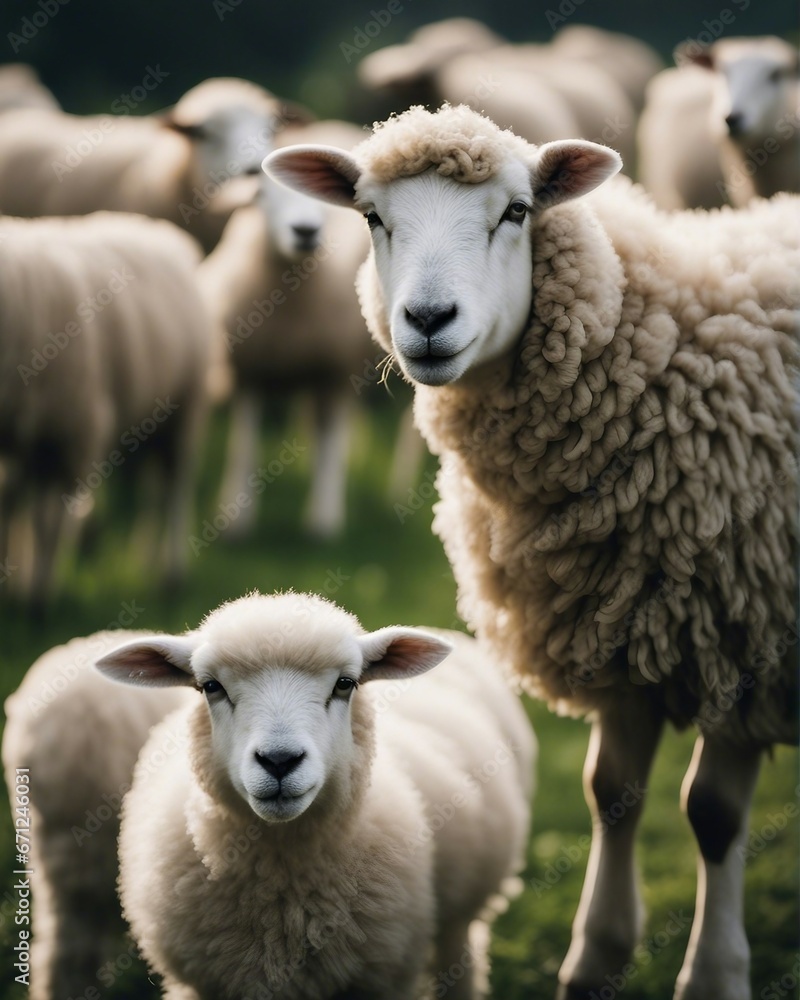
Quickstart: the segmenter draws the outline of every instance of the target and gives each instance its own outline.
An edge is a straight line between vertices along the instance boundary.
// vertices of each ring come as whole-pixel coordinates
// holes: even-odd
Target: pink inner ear
[[[558,142],[553,144],[553,148],[544,148],[538,164],[535,197],[541,206],[545,207],[586,194],[614,174],[622,164],[617,156],[603,147]]]
[[[351,207],[355,196],[355,183],[359,177],[355,166],[344,161],[339,162],[330,154],[320,151],[299,150],[295,152],[287,150],[274,153],[267,168],[277,179],[305,193],[339,205]]]
[[[372,634],[365,638],[362,646],[366,662],[362,680],[390,678],[412,677],[425,672],[440,663],[452,650],[452,645],[443,639],[412,630],[392,627]]]

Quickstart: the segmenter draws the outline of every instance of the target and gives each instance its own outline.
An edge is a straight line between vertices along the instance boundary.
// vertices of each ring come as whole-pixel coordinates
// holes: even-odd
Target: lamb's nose
[[[736,135],[741,132],[743,123],[743,113],[736,111],[738,112],[731,112],[725,119],[728,130],[731,135]]]
[[[279,781],[292,771],[301,763],[305,756],[305,752],[295,754],[291,752],[271,751],[268,756],[257,751],[254,756],[258,762],[268,773]]]
[[[448,306],[428,305],[416,305],[411,308],[406,307],[405,312],[406,320],[412,328],[427,337],[431,337],[454,319],[457,314],[457,306],[453,304]]]

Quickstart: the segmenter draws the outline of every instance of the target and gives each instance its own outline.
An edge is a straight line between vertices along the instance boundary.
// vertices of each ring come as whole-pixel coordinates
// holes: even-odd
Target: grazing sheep
[[[30,778],[30,829],[33,907],[30,999],[35,1000],[62,1000],[86,996],[106,963],[120,955],[125,930],[115,889],[118,873],[116,846],[122,797],[131,785],[136,760],[152,726],[189,699],[188,691],[127,691],[92,670],[95,659],[126,641],[143,637],[146,633],[116,630],[76,639],[47,651],[31,667],[17,691],[6,701],[2,756],[10,796],[17,768],[27,768]],[[143,757],[143,766],[156,766],[150,758]]]
[[[10,525],[29,513],[33,523],[35,552],[24,572],[31,599],[39,605],[47,598],[66,513],[85,512],[94,490],[122,466],[133,468],[142,457],[158,465],[160,496],[153,498],[165,521],[161,565],[174,577],[185,563],[194,470],[205,417],[207,373],[211,343],[210,325],[196,286],[194,273],[199,255],[195,243],[168,223],[112,213],[99,213],[83,219],[0,219],[0,564],[7,566]]]
[[[447,996],[469,1000],[480,995],[473,968],[482,966],[487,939],[482,918],[521,863],[527,836],[534,744],[525,713],[473,639],[458,633],[431,634],[399,626],[365,634],[354,617],[321,598],[298,594],[251,595],[218,608],[193,633],[136,640],[102,656],[96,664],[107,676],[132,684],[190,686],[205,694],[205,700],[173,716],[152,734],[141,756],[156,755],[169,732],[184,734],[189,746],[171,756],[156,775],[140,765],[124,804],[120,848],[123,911],[150,966],[164,977],[165,996],[221,1000],[279,993],[288,1000],[328,1000],[357,996],[366,1000],[418,1000],[425,976],[440,991],[443,977],[455,963],[465,971]],[[429,678],[408,680],[438,664],[452,650],[452,661]],[[368,683],[375,679],[395,680],[389,687]]]
[[[645,785],[664,720],[700,728],[695,757],[684,787],[686,809],[699,843],[701,872],[695,921],[676,995],[684,1000],[740,1000],[748,995],[748,950],[742,917],[743,844],[762,751],[777,742],[797,742],[797,523],[796,312],[798,305],[797,199],[784,194],[740,212],[663,214],[623,178],[576,203],[620,168],[616,153],[579,141],[552,143],[537,149],[462,106],[431,114],[418,107],[383,125],[351,154],[323,148],[276,151],[264,162],[273,176],[296,188],[367,214],[374,248],[358,279],[362,304],[371,331],[416,385],[416,419],[432,450],[443,460],[435,522],[459,581],[461,614],[530,690],[563,710],[595,715],[585,780],[596,823],[587,881],[561,976],[561,997],[588,997],[629,959],[641,925],[631,848],[643,801],[634,801],[611,829],[599,819],[635,781]]]
[[[46,108],[52,110],[58,109],[59,105],[53,94],[42,84],[35,69],[25,63],[9,63],[0,65],[0,113],[21,108]]]
[[[736,206],[746,205],[753,197],[769,197],[780,191],[800,192],[800,85],[797,48],[778,37],[765,37],[721,39],[703,50],[689,42],[675,52],[676,64],[681,65],[687,61],[712,72],[713,94],[707,125],[711,139],[717,143],[729,198]]]
[[[709,130],[709,119],[714,87],[713,76],[704,70],[690,66],[667,69],[655,76],[647,87],[645,108],[640,116],[637,133],[638,155],[638,179],[651,195],[659,208],[670,211],[688,208],[717,208],[727,203],[726,190],[720,160],[719,149]]]
[[[354,398],[350,380],[374,354],[353,286],[357,270],[370,244],[365,224],[342,208],[325,211],[319,202],[290,191],[264,176],[255,204],[235,211],[217,247],[198,270],[199,285],[214,319],[224,332],[236,381],[229,437],[227,464],[220,495],[224,504],[241,494],[252,494],[258,465],[257,444],[263,402],[277,395],[301,392],[311,394],[316,445],[311,493],[305,520],[311,532],[322,537],[336,536],[343,528],[350,429]],[[287,130],[281,141],[320,142],[349,149],[364,137],[361,129],[343,122],[324,122]],[[231,530],[243,536],[254,526],[256,505],[245,505]]]
[[[276,98],[258,86],[240,79],[209,79],[187,92],[167,114],[150,116],[77,116],[47,109],[10,112],[0,118],[0,212],[18,216],[81,215],[100,209],[139,213],[169,220],[190,232],[208,252],[217,242],[233,205],[217,212],[216,202],[233,176],[255,172],[263,156],[271,149],[274,133],[289,116]]]

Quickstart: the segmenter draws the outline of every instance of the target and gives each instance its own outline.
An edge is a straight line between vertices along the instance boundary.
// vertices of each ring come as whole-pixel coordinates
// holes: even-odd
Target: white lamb
[[[430,113],[418,107],[386,123],[350,154],[320,146],[275,151],[264,163],[276,179],[367,215],[374,247],[358,279],[369,328],[415,384],[415,417],[432,450],[443,459],[435,524],[455,570],[462,616],[529,688],[566,712],[592,713],[595,720],[584,779],[596,830],[570,951],[560,972],[561,996],[573,1000],[603,990],[628,962],[642,924],[632,855],[642,801],[625,802],[626,782],[645,785],[665,720],[701,731],[684,789],[686,809],[701,851],[696,917],[676,995],[684,1000],[741,1000],[749,996],[749,954],[743,921],[743,843],[763,750],[778,742],[797,743],[797,412],[798,198],[783,194],[744,210],[666,215],[623,178],[582,199],[620,169],[619,157],[602,146],[577,140],[536,148],[464,107]],[[629,806],[612,829],[601,822],[602,813],[622,802]]]
[[[194,271],[200,254],[191,239],[168,223],[113,212],[72,219],[0,219],[0,459],[0,563],[20,567],[16,552],[9,563],[9,529],[19,519],[32,518],[35,552],[21,572],[33,601],[40,604],[48,594],[66,513],[85,512],[96,488],[112,475],[127,476],[144,457],[155,465],[162,493],[155,501],[165,521],[160,565],[171,577],[179,574],[185,562],[195,465],[204,427],[211,340],[210,323],[196,287]],[[25,538],[15,531],[13,540],[20,546]]]
[[[140,765],[123,807],[120,886],[124,912],[149,965],[162,976],[166,998],[222,1000],[279,995],[286,1000],[327,1000],[357,996],[366,1000],[417,1000],[455,965],[465,972],[447,996],[470,1000],[480,995],[475,969],[483,964],[487,935],[480,917],[520,865],[527,838],[534,744],[526,714],[474,640],[457,633],[432,634],[397,626],[365,634],[354,617],[319,597],[291,594],[264,596],[254,594],[216,609],[194,633],[137,640],[103,656],[96,664],[107,676],[133,684],[194,687],[206,697],[155,729],[142,754],[146,761],[173,732],[186,733],[187,747],[171,755],[157,774]],[[435,666],[453,650],[451,661],[430,677],[409,680]]]
[[[309,530],[320,537],[335,536],[343,529],[350,430],[355,398],[350,380],[374,354],[354,289],[355,276],[370,243],[364,222],[343,209],[326,208],[318,201],[290,191],[263,175],[256,203],[235,211],[218,246],[202,263],[198,271],[199,287],[218,326],[225,332],[226,353],[235,374],[236,390],[232,409],[227,462],[220,495],[223,504],[243,493],[252,493],[252,477],[257,475],[258,432],[265,402],[288,393],[307,393],[312,398],[315,441],[314,470],[306,520]],[[320,142],[349,150],[365,133],[345,122],[322,122],[287,130],[280,141]],[[255,503],[243,507],[234,529],[244,535],[252,528],[256,513]]]
[[[224,210],[217,210],[218,197],[234,176],[257,172],[261,158],[272,148],[273,135],[291,115],[274,96],[251,82],[231,78],[209,79],[189,91],[165,114],[139,117],[119,115],[76,116],[55,110],[26,109],[5,114],[0,120],[0,212],[18,216],[80,215],[100,209],[133,212],[169,220],[190,232],[207,251],[216,244],[233,206],[229,198]]]
[[[16,768],[28,769],[31,804],[30,828],[21,828],[30,835],[33,905],[30,1000],[63,1000],[91,995],[88,989],[104,985],[102,968],[129,947],[123,944],[125,929],[115,888],[118,875],[117,844],[121,800],[131,786],[135,763],[153,725],[190,698],[189,691],[129,691],[97,674],[93,661],[122,642],[146,635],[141,632],[108,630],[52,648],[31,666],[18,690],[4,702],[6,721],[2,745],[2,758],[10,797],[14,790]],[[159,763],[143,756],[143,766],[157,767]]]

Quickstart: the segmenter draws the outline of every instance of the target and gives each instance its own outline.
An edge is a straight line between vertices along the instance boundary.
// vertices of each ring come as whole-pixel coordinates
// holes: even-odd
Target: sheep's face
[[[271,244],[286,259],[296,261],[311,254],[320,246],[326,215],[325,206],[318,200],[289,189],[263,175],[257,201],[266,218]]]
[[[265,111],[260,112],[242,105],[217,110],[196,123],[184,124],[168,121],[171,128],[184,134],[191,140],[193,153],[192,158],[193,183],[204,189],[210,184],[219,187],[232,177],[250,174],[260,174],[260,165],[263,158],[273,147],[276,127],[276,118]]]
[[[471,371],[511,350],[525,329],[531,306],[532,229],[536,215],[556,204],[588,192],[620,169],[621,161],[616,152],[596,144],[576,140],[531,147],[526,158],[510,156],[485,181],[464,184],[431,168],[412,175],[377,181],[351,155],[329,147],[300,146],[281,149],[267,157],[264,168],[285,185],[330,202],[355,208],[364,215],[372,233],[374,266],[394,354],[409,380],[434,387],[456,382]]]
[[[388,628],[363,635],[350,615],[321,600],[287,595],[273,598],[250,596],[214,612],[200,631],[186,636],[154,636],[128,643],[98,660],[97,667],[112,678],[133,684],[195,686],[205,699],[210,717],[210,745],[203,748],[202,760],[211,762],[216,786],[221,776],[259,818],[270,823],[288,822],[303,814],[321,795],[334,804],[351,797],[351,775],[363,756],[364,710],[356,721],[352,709],[358,686],[373,679],[410,677],[429,669],[451,652],[450,643],[414,629]],[[311,614],[298,615],[310,605]]]

